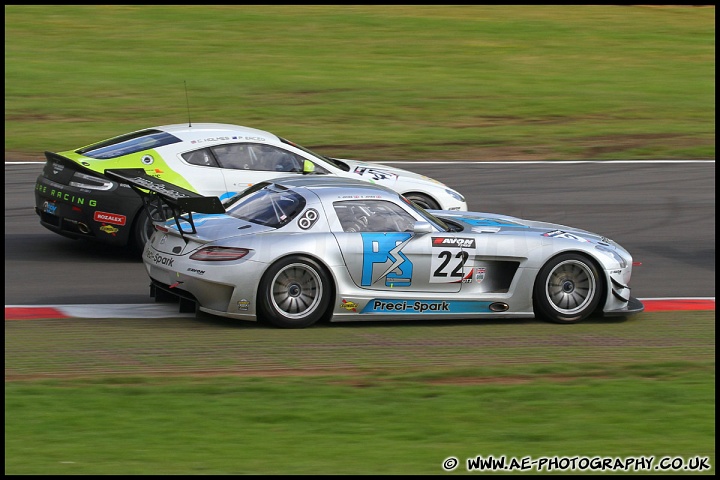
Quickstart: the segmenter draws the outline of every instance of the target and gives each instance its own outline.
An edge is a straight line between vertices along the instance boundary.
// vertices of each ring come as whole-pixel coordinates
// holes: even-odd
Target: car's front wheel
[[[330,279],[324,268],[316,261],[308,257],[293,255],[280,260],[270,266],[263,276],[259,286],[258,296],[259,300],[259,313],[261,317],[277,327],[286,328],[302,328],[312,325],[322,318],[328,310],[332,296]]]
[[[534,303],[537,314],[545,319],[555,323],[562,323],[567,324],[580,322],[589,316],[598,306],[601,300],[602,288],[602,281],[597,266],[585,256],[573,253],[557,255],[549,261],[540,269],[534,285]]]

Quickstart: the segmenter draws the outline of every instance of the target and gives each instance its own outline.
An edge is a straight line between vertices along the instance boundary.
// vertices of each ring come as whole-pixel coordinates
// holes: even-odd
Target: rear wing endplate
[[[195,234],[196,231],[192,216],[193,212],[211,214],[226,213],[225,209],[218,197],[204,196],[147,174],[142,168],[130,168],[128,169],[105,169],[105,175],[112,180],[130,185],[131,188],[139,194],[143,201],[145,208],[153,222],[163,222],[173,217],[181,234]],[[190,227],[189,231],[181,227],[180,220],[186,222]]]

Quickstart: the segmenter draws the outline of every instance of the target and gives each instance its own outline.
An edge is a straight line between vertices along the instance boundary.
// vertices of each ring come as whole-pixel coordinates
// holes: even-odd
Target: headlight
[[[83,180],[81,181],[70,181],[68,185],[75,187],[96,190],[104,190],[102,191],[110,190],[113,186],[113,182],[102,178],[78,172],[74,172],[73,178]]]
[[[464,202],[465,202],[465,200],[464,196],[457,192],[451,189],[447,188],[445,190],[450,196],[459,201]]]
[[[613,248],[602,245],[595,245],[596,249],[615,259],[619,264],[622,269],[626,268],[628,264],[627,260],[622,256]]]

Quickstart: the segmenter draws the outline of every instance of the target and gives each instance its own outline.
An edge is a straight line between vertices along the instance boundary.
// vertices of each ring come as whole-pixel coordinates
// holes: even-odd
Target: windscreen
[[[304,197],[291,190],[272,185],[243,196],[240,200],[232,204],[227,210],[228,214],[239,219],[274,228],[279,228],[285,225],[298,215],[304,209],[306,202]]]

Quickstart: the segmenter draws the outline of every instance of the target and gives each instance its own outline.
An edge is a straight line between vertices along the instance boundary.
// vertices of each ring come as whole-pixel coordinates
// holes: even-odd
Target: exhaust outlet
[[[496,302],[489,305],[489,309],[494,312],[503,312],[508,310],[509,309],[509,305],[503,302]]]
[[[90,228],[85,224],[81,222],[78,222],[77,226],[78,226],[79,231],[84,234],[86,234],[90,233]]]

